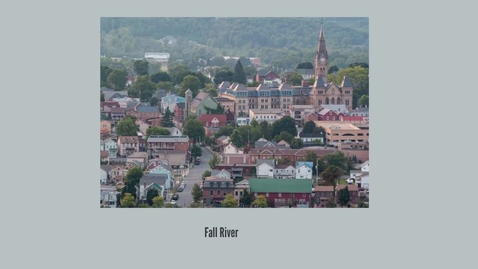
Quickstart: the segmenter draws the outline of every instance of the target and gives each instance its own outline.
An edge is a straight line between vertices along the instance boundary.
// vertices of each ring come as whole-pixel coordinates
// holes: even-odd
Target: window
[[[210,195],[213,195],[213,190],[210,190]]]
[[[282,197],[282,194],[280,193],[278,193],[278,197]]]
[[[269,197],[269,193],[266,193],[266,197]]]
[[[218,189],[217,194],[220,195],[220,190],[219,191]]]

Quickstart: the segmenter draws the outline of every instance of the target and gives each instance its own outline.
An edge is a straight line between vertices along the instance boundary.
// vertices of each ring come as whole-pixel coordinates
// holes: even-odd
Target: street
[[[177,201],[177,206],[185,206],[183,205],[189,206],[193,201],[191,193],[194,184],[196,183],[200,184],[202,181],[201,177],[205,170],[210,170],[209,163],[210,158],[212,157],[212,153],[207,149],[205,147],[201,147],[202,151],[201,162],[199,165],[194,165],[194,166],[189,173],[184,179],[186,186],[182,192],[178,192],[179,199]]]

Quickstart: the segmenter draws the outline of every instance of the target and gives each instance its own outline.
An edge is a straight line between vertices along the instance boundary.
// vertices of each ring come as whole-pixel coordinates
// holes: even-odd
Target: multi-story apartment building
[[[316,80],[314,85],[310,85],[306,82],[299,86],[292,86],[287,83],[278,84],[277,82],[264,83],[256,87],[247,87],[241,84],[224,82],[219,85],[218,90],[218,96],[234,100],[236,109],[235,113],[238,118],[248,113],[248,109],[280,109],[288,113],[290,105],[310,105],[318,109],[321,105],[336,104],[344,104],[348,110],[352,109],[353,88],[349,78],[345,76],[342,81],[341,85],[337,85],[332,82],[328,84],[327,79],[328,64],[329,58],[326,48],[323,28],[320,29],[318,47],[315,56],[314,63],[315,65],[314,72]]]
[[[190,145],[191,141],[188,136],[182,135],[184,136],[160,135],[150,135],[147,140],[147,146],[149,153],[149,158],[155,158],[164,155],[164,151],[173,150],[178,150],[188,152]]]

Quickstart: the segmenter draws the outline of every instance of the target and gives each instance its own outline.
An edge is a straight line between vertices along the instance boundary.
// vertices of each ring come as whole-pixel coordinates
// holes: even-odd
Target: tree
[[[180,85],[180,89],[177,94],[183,97],[185,96],[185,92],[189,89],[195,97],[198,93],[199,88],[201,87],[201,83],[199,79],[195,76],[191,75],[187,75],[189,76],[184,77]]]
[[[110,75],[113,70],[108,66],[104,66],[102,65],[100,69],[101,70],[100,79],[100,86],[107,86],[108,84],[107,79],[109,75]]]
[[[333,186],[333,200],[335,204],[336,202],[336,196],[335,194],[337,185],[339,180],[343,174],[343,170],[340,168],[334,165],[329,165],[320,175],[320,177],[322,181],[329,186]]]
[[[105,97],[103,93],[101,93],[100,96],[100,102],[104,102],[105,101]]]
[[[116,127],[116,134],[119,136],[136,136],[137,134],[138,128],[135,122],[130,118],[125,118],[120,121],[119,122]]]
[[[206,177],[210,177],[211,175],[211,171],[209,170],[205,170],[203,174],[202,173],[202,177],[203,181]]]
[[[369,96],[367,95],[362,95],[358,100],[357,104],[362,107],[369,106]]]
[[[220,157],[214,152],[211,158],[208,163],[212,171],[213,170],[217,167],[215,166],[221,162],[221,161]]]
[[[157,105],[159,102],[159,100],[155,97],[151,97],[149,100],[149,104],[152,106],[157,106]]]
[[[222,136],[230,136],[233,132],[235,129],[234,127],[230,126],[223,126],[225,127],[220,127],[219,130],[214,133],[214,137],[217,138],[221,137]]]
[[[227,194],[225,198],[221,203],[222,207],[229,208],[237,208],[237,202],[234,197],[233,194]]]
[[[240,204],[245,207],[250,207],[253,201],[253,195],[250,193],[249,193],[247,189],[244,189],[242,196],[240,198]]]
[[[299,149],[303,148],[304,144],[302,140],[303,139],[297,138],[293,138],[293,139],[290,144],[290,147],[293,149]]]
[[[235,129],[231,135],[230,137],[230,141],[237,147],[240,148],[244,146],[244,141],[243,137],[242,137],[237,129]]]
[[[352,68],[356,66],[359,66],[363,68],[369,69],[369,65],[366,63],[351,63],[349,66],[349,68]]]
[[[120,201],[121,206],[126,208],[130,208],[134,207],[135,203],[135,199],[131,193],[125,193],[123,198]]]
[[[133,84],[132,87],[129,88],[128,93],[130,96],[141,99],[141,101],[146,102],[150,99],[156,90],[157,86],[152,82],[150,80],[149,76],[145,75],[141,76],[139,76]]]
[[[325,155],[321,158],[325,165],[328,166],[332,165],[336,166],[340,168],[344,171],[348,173],[353,167],[353,162],[352,164],[351,158],[345,156],[343,152],[337,151],[338,152],[330,153]]]
[[[336,83],[337,85],[341,85],[342,79],[343,81],[344,76],[347,76],[352,84],[353,88],[353,107],[357,106],[358,99],[363,95],[369,95],[369,69],[358,65],[357,66],[346,68],[348,69],[340,69],[335,76],[335,74],[328,74],[328,81]]]
[[[169,130],[168,129],[157,126],[150,126],[146,131],[146,136],[148,137],[152,135],[169,135],[171,134]]]
[[[215,87],[213,83],[208,83],[206,84],[204,89],[201,90],[204,92],[205,92],[209,93],[211,97],[217,97],[218,93],[216,88]]]
[[[348,186],[344,186],[346,187],[338,191],[338,201],[339,205],[343,206],[348,204],[350,201],[350,193],[348,189]]]
[[[162,90],[169,91],[173,91],[174,93],[174,87],[173,83],[169,81],[164,81],[166,82],[158,82],[157,85],[157,89]]]
[[[162,115],[161,122],[160,126],[168,128],[173,127],[175,126],[173,121],[174,113],[171,112],[168,105],[168,107],[166,107],[165,113]]]
[[[164,198],[161,196],[157,196],[152,199],[152,207],[155,208],[160,208],[164,206]]]
[[[213,79],[215,84],[219,84],[225,81],[230,82],[233,80],[234,73],[232,71],[228,70],[229,71],[223,70],[221,71],[216,72],[214,79]]]
[[[164,72],[159,72],[152,75],[151,76],[151,81],[155,83],[164,82],[170,82],[172,81],[171,77],[168,73]]]
[[[108,75],[107,80],[107,82],[113,89],[118,90],[124,90],[126,86],[126,84],[128,80],[128,74],[125,68],[116,68]]]
[[[291,134],[285,131],[283,131],[278,135],[274,137],[274,140],[277,142],[279,142],[283,140],[290,144],[294,138]]]
[[[266,197],[264,195],[260,195],[258,196],[257,196],[253,203],[252,203],[254,207],[262,208],[266,208],[268,205],[268,203]]]
[[[200,139],[205,137],[205,132],[204,127],[201,122],[197,119],[196,118],[192,118],[190,119],[186,119],[183,123],[183,133],[184,135],[188,135],[189,137],[194,139],[194,142],[200,141]]]
[[[201,204],[196,202],[192,202],[194,203],[191,203],[189,207],[192,208],[200,208],[201,206]]]
[[[202,198],[203,197],[203,193],[198,183],[195,183],[192,189],[191,194],[195,203],[199,203],[199,202]]]
[[[146,194],[146,201],[149,206],[152,206],[153,204],[153,200],[154,198],[159,196],[159,193],[157,189],[156,188],[152,188],[148,190]]]
[[[158,74],[156,73],[161,72],[161,67],[162,67],[161,63],[157,62],[151,62],[153,63],[149,63],[148,70],[150,72],[148,72],[150,76],[154,74]]]
[[[238,60],[235,66],[234,70],[234,74],[232,80],[232,82],[236,82],[242,84],[246,84],[247,81],[245,72],[241,63],[242,62]]]
[[[289,116],[285,116],[279,120],[274,122],[272,126],[271,136],[274,137],[284,131],[287,132],[293,136],[297,136],[297,129],[295,125],[295,120]]]
[[[280,134],[281,130],[279,129],[277,133],[277,134],[273,135],[272,133],[273,125],[272,125],[265,121],[261,121],[259,124],[259,129],[264,139],[269,140],[276,135],[279,134]]]
[[[310,62],[301,62],[303,63],[299,63],[296,67],[296,69],[314,69],[314,67],[312,63]]]
[[[191,156],[194,157],[198,157],[202,156],[202,149],[201,147],[197,145],[193,145],[192,149],[191,150]]]
[[[304,125],[302,131],[302,133],[314,133],[314,129],[316,128],[316,125],[314,121],[307,121]]]
[[[149,74],[149,62],[145,60],[138,60],[134,62],[134,66],[133,69],[138,76],[150,75]]]
[[[331,66],[330,66],[328,70],[328,74],[333,74],[335,72],[339,71],[339,68],[335,65]]]

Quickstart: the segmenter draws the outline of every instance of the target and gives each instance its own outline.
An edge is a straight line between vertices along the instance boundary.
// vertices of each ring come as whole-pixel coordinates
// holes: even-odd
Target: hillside
[[[197,62],[198,59],[209,59],[215,56],[233,56],[260,57],[263,63],[285,69],[294,68],[297,63],[304,61],[312,61],[317,44],[319,27],[322,22],[330,58],[330,65],[337,65],[342,68],[353,62],[368,62],[369,23],[367,18],[253,18],[101,18],[101,54],[112,57],[131,57],[141,58],[146,51],[170,52],[172,62],[180,60],[184,63]]]

